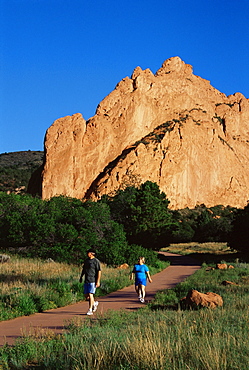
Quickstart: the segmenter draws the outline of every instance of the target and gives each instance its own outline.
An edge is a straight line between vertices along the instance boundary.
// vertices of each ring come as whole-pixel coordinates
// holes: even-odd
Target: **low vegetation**
[[[247,256],[249,252],[247,245],[248,235],[248,207],[242,210],[220,205],[208,208],[204,205],[198,205],[193,209],[173,210],[169,209],[169,201],[164,193],[160,191],[158,185],[147,180],[137,188],[131,185],[119,191],[113,196],[104,196],[97,202],[88,201],[84,202],[78,199],[60,196],[54,197],[49,200],[43,200],[26,195],[8,194],[0,191],[0,231],[1,247],[7,251],[14,250],[27,256],[34,256],[42,258],[52,258],[57,261],[65,261],[71,263],[79,261],[89,247],[94,247],[104,263],[115,265],[129,262],[134,259],[133,251],[143,255],[147,253],[146,257],[152,258],[151,251],[166,247],[171,243],[202,242],[223,242]],[[236,243],[236,234],[240,237]]]
[[[216,242],[209,242],[203,243],[195,242],[192,242],[188,243],[178,243],[174,244],[174,243],[170,244],[167,248],[162,248],[162,251],[166,251],[179,254],[186,255],[197,253],[202,254],[206,254],[208,253],[212,255],[212,257],[215,255],[219,256],[225,254],[231,254],[235,253],[227,244],[226,242],[222,243]]]
[[[123,226],[112,219],[109,207],[106,203],[97,203],[89,201],[84,203],[78,199],[62,197],[62,196],[52,198],[46,201],[26,195],[5,194],[0,192],[0,230],[1,246],[7,253],[15,251],[28,257],[37,257],[45,259],[50,258],[59,262],[78,263],[82,263],[88,248],[95,248],[101,261],[110,265],[118,265],[124,263],[130,263],[137,259],[137,255],[144,255],[151,265],[155,265],[157,258],[154,252],[145,248],[128,244]]]
[[[175,288],[158,293],[153,303],[136,312],[110,312],[93,320],[89,319],[84,321],[75,319],[68,323],[68,332],[63,335],[56,335],[51,332],[37,332],[31,336],[27,336],[17,341],[14,347],[5,346],[0,350],[2,365],[6,369],[61,369],[88,370],[93,369],[110,370],[114,369],[137,370],[149,369],[160,370],[233,370],[237,369],[248,370],[249,342],[249,265],[237,261],[233,263],[234,269],[224,270],[208,270],[206,264],[197,272]],[[194,288],[202,292],[212,291],[219,294],[223,297],[224,304],[223,308],[209,309],[183,310],[179,304],[180,299],[185,296],[190,288]],[[236,285],[226,286],[221,284],[223,280],[233,281]]]
[[[79,278],[82,266],[78,265],[72,265],[65,263],[57,263],[51,260],[29,259],[20,258],[17,256],[12,256],[10,261],[1,265],[0,266],[0,321],[6,320],[20,316],[27,315],[71,304],[84,299],[82,284],[79,283]],[[102,263],[103,275],[101,286],[97,291],[97,296],[104,295],[130,285],[131,283],[129,279],[130,268],[123,270],[106,266]],[[158,260],[157,267],[149,266],[152,274],[158,272],[169,264]]]
[[[201,263],[219,263],[223,260],[228,258],[231,260],[237,260],[243,256],[243,255],[236,250],[230,247],[227,242],[208,242],[204,243],[194,242],[188,243],[171,243],[168,247],[162,248],[162,251],[165,251],[182,255],[187,255],[196,259]]]
[[[36,170],[42,165],[44,153],[41,151],[24,151],[18,152],[4,153],[0,154],[0,191],[6,191],[25,194],[28,188],[28,184],[31,176],[34,172]]]
[[[139,255],[144,255],[152,274],[167,266],[157,258],[156,250],[161,249],[195,257],[203,262],[203,268],[175,288],[158,293],[153,303],[136,312],[110,312],[93,320],[80,321],[76,319],[68,323],[68,332],[63,335],[56,335],[52,332],[41,332],[19,339],[14,347],[4,346],[0,351],[0,369],[68,369],[83,370],[98,369],[141,370],[146,369],[169,370],[244,370],[248,369],[249,343],[248,331],[249,315],[249,268],[247,263],[249,254],[248,241],[249,205],[241,210],[220,205],[208,208],[203,204],[192,209],[170,210],[168,200],[155,183],[148,181],[136,188],[132,186],[125,187],[111,197],[105,196],[97,202],[83,202],[77,199],[59,196],[46,201],[23,194],[0,192],[0,236],[2,252],[11,256],[10,262],[0,265],[0,319],[4,320],[70,304],[83,299],[82,286],[78,281],[82,263],[88,247],[94,247],[103,265],[103,279],[98,294],[104,295],[130,284],[128,277],[130,270],[117,270],[117,266],[123,263],[133,264]],[[184,310],[179,302],[192,288],[204,293],[210,291],[220,294],[224,301],[224,307],[213,310],[206,309]],[[233,269],[219,271],[215,269],[216,262],[232,262]],[[222,285],[223,280],[233,281],[233,285]]]

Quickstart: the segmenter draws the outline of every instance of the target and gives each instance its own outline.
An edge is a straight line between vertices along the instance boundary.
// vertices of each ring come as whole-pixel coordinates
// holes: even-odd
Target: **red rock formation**
[[[157,182],[161,190],[165,192],[172,208],[194,207],[197,203],[203,203],[208,207],[220,204],[241,207],[245,206],[249,197],[249,101],[240,92],[228,97],[211,86],[209,82],[193,74],[191,66],[184,63],[178,56],[165,61],[160,69],[154,75],[149,69],[143,70],[138,66],[130,78],[126,77],[115,88],[99,105],[95,115],[86,122],[80,113],[58,119],[47,131],[45,139],[45,162],[42,178],[42,198],[46,199],[60,194],[78,198],[89,198],[96,199],[106,193],[111,194],[120,188],[130,185],[137,185],[148,180]]]
[[[226,263],[219,263],[221,264],[217,264],[216,267],[218,269],[222,270],[226,270],[228,267]]]
[[[196,290],[192,289],[188,293],[186,297],[181,300],[181,303],[183,306],[195,308],[196,307],[202,307],[215,308],[219,306],[223,306],[223,300],[221,296],[215,293],[211,292],[205,293],[201,293]]]

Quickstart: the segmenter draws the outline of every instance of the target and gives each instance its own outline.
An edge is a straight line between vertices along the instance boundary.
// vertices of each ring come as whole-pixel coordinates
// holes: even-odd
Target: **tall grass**
[[[136,312],[110,312],[103,315],[97,315],[98,319],[89,319],[84,321],[76,319],[68,323],[68,333],[58,336],[49,333],[36,333],[36,335],[20,339],[14,348],[6,346],[0,352],[6,369],[34,368],[43,369],[106,370],[122,369],[127,370],[136,369],[169,370],[247,370],[249,366],[249,265],[234,264],[234,269],[223,271],[206,271],[206,265],[174,289],[160,292],[152,304]],[[194,288],[202,292],[212,291],[222,295],[224,302],[224,307],[215,309],[182,310],[177,302],[186,295],[189,288]],[[226,286],[221,284],[223,280],[232,280],[238,285]]]
[[[171,244],[167,247],[166,248],[162,248],[162,251],[167,251],[172,253],[176,253],[185,255],[189,254],[198,253],[204,254],[205,253],[210,253],[216,255],[227,254],[231,254],[235,252],[228,247],[226,242],[222,243],[223,242],[207,242],[203,243],[195,242],[190,242],[188,243],[181,243]]]
[[[59,263],[51,261],[44,261],[37,259],[25,259],[13,256],[9,262],[4,264],[0,264],[0,321],[9,319],[24,315],[29,315],[36,312],[41,312],[50,309],[64,306],[84,299],[82,284],[79,283],[79,278],[82,266]],[[104,295],[122,288],[131,284],[129,278],[130,268],[123,270],[102,265],[102,278],[101,287],[97,289],[96,296]],[[167,267],[167,263],[159,261],[158,268],[152,268],[152,274],[160,270]]]

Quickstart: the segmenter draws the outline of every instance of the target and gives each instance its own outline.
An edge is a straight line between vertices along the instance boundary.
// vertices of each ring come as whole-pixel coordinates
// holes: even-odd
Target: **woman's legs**
[[[143,299],[144,301],[145,295],[145,285],[139,284],[135,286],[135,289],[139,299]]]
[[[140,287],[141,291],[141,298],[143,298],[144,300],[145,296],[145,286],[144,285],[140,285],[141,289]]]
[[[141,285],[139,284],[135,286],[135,289],[139,299],[140,297],[141,299],[142,294],[141,291],[141,287],[140,289]]]

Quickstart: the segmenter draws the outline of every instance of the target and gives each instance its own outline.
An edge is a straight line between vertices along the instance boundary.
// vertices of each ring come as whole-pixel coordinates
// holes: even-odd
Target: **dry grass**
[[[13,256],[9,262],[0,265],[0,274],[1,278],[0,287],[0,292],[3,294],[7,293],[15,288],[18,289],[32,289],[34,292],[43,288],[37,284],[38,281],[47,280],[47,281],[55,279],[68,280],[78,279],[80,272],[80,268],[77,266],[70,265],[63,263],[49,262],[45,262],[38,259],[24,259]]]
[[[75,265],[64,263],[58,263],[51,261],[43,261],[39,259],[25,259],[13,255],[9,261],[0,265],[0,321],[13,318],[67,305],[84,299],[82,286],[79,282],[82,266]],[[102,279],[101,286],[96,293],[98,295],[104,295],[108,293],[122,288],[130,284],[129,277],[130,269],[124,270],[115,269],[102,264]]]
[[[75,265],[64,263],[59,263],[48,261],[44,261],[37,259],[26,259],[13,256],[9,262],[0,265],[0,273],[1,277],[0,288],[1,293],[7,292],[12,288],[24,288],[28,286],[30,288],[35,286],[37,281],[59,279],[69,281],[78,281],[81,272],[82,266]],[[128,274],[128,270],[121,270],[111,267],[107,267],[104,263],[101,266],[105,280],[111,278],[115,279],[122,275]]]
[[[29,278],[29,277],[34,278],[32,277],[46,278],[50,279],[62,276],[69,276],[74,275],[79,272],[80,268],[78,266],[70,265],[64,263],[48,262],[37,259],[23,259],[15,256],[11,258],[9,262],[4,264],[0,265],[0,269],[1,273],[10,276],[18,275]]]
[[[171,245],[167,248],[163,248],[162,251],[187,255],[188,254],[196,254],[194,253],[204,254],[208,253],[216,255],[232,254],[234,251],[230,249],[227,245],[227,243],[215,242],[197,243],[199,242],[192,242],[190,243],[169,244]]]
[[[99,315],[97,320],[83,320],[76,318],[68,323],[68,332],[61,336],[55,336],[49,331],[38,330],[32,333],[26,333],[25,337],[14,349],[6,348],[2,351],[5,363],[16,364],[16,368],[30,368],[34,365],[49,369],[95,370],[148,370],[230,370],[234,369],[247,370],[249,341],[248,332],[249,314],[248,265],[236,263],[234,269],[226,270],[214,270],[208,271],[204,267],[175,288],[180,298],[188,291],[189,287],[194,287],[200,291],[214,291],[222,296],[224,301],[224,306],[215,310],[205,309],[195,310],[167,309],[151,310],[149,306],[144,307],[141,311],[132,312],[112,311]],[[227,287],[220,284],[223,279],[241,281],[241,284],[232,287]],[[168,289],[161,294],[167,295]]]

